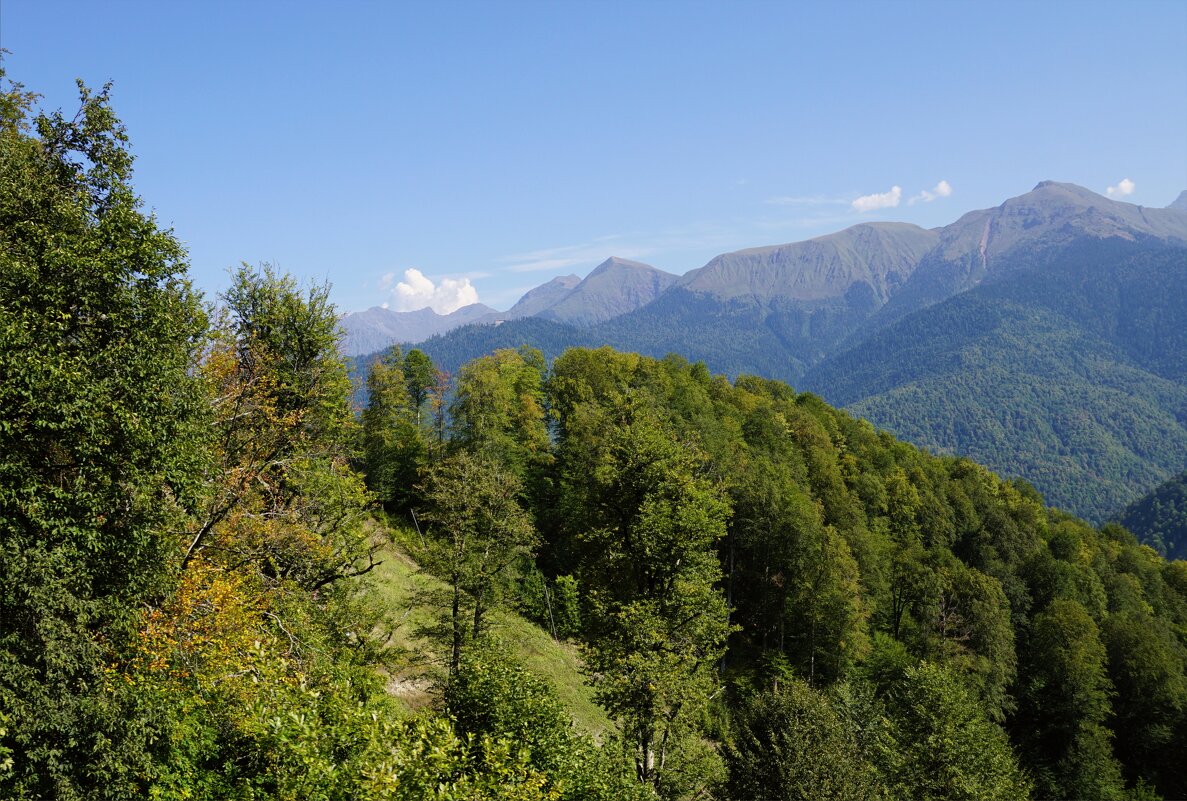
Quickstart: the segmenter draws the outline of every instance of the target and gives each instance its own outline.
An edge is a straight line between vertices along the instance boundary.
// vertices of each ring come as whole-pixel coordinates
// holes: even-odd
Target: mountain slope
[[[395,342],[413,343],[467,324],[494,318],[495,310],[482,304],[472,304],[442,316],[429,307],[404,313],[377,306],[364,311],[346,314],[338,321],[344,333],[339,348],[344,355],[357,356],[383,350]]]
[[[582,281],[577,275],[568,275],[554,278],[548,282],[525,293],[503,317],[508,320],[537,315],[545,311],[568,296]]]
[[[1029,193],[1009,199],[994,208],[969,212],[950,225],[938,230],[939,240],[897,294],[862,328],[860,339],[915,310],[943,300],[988,280],[995,280],[1020,267],[1032,265],[1044,259],[1057,259],[1064,250],[1084,241],[1153,239],[1169,243],[1187,243],[1187,216],[1173,209],[1146,208],[1110,199],[1073,184],[1042,181]]]
[[[921,257],[938,241],[936,233],[912,225],[900,223],[870,223],[854,226],[837,233],[802,242],[742,250],[717,256],[704,266],[685,275],[678,283],[682,288],[724,299],[747,297],[766,299],[781,298],[804,301],[814,301],[843,297],[856,285],[864,284],[867,292],[882,303],[909,277]]]
[[[548,320],[580,326],[589,326],[638,309],[653,301],[665,290],[678,280],[676,276],[638,262],[612,257],[598,266],[575,287],[557,302],[540,312],[538,316]]]
[[[1182,473],[1169,480],[1124,509],[1117,518],[1119,522],[1137,536],[1140,541],[1153,547],[1168,559],[1187,559],[1187,473]]]
[[[1132,241],[1118,239],[1105,242],[1085,240],[1056,260],[1026,267],[1021,258],[1010,275],[910,315],[856,347],[823,363],[805,375],[804,386],[915,443],[941,451],[969,455],[998,471],[1027,478],[1053,503],[1098,521],[1187,464],[1187,248],[1169,247],[1155,240]]]

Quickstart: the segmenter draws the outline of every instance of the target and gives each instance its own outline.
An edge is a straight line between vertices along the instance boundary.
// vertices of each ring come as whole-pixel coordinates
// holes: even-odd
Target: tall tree
[[[1110,699],[1113,689],[1106,670],[1106,653],[1096,624],[1081,604],[1073,600],[1058,599],[1033,619],[1025,640],[1019,707],[1014,723],[1036,778],[1036,794],[1044,798],[1120,798],[1124,795],[1119,766],[1112,754],[1112,734],[1106,726],[1112,714]]]
[[[473,451],[482,451],[503,461],[522,478],[550,458],[550,442],[545,421],[543,384],[544,362],[540,352],[529,348],[516,350],[504,349],[469,362],[460,371],[454,400],[451,410],[454,444]]]
[[[537,535],[529,517],[518,503],[522,485],[502,464],[487,457],[462,451],[444,459],[429,470],[424,491],[428,507],[424,517],[430,522],[429,535],[431,543],[421,559],[450,584],[449,610],[450,676],[457,674],[464,645],[481,634],[488,611],[497,604],[512,578],[512,569],[517,562],[533,554],[538,543]]]
[[[413,505],[420,472],[427,462],[427,442],[418,421],[419,409],[409,391],[404,366],[408,360],[401,357],[398,348],[394,347],[372,366],[367,377],[368,403],[362,414],[363,455],[368,485],[388,511],[406,512]]]
[[[1148,778],[1166,798],[1187,797],[1187,761],[1181,758],[1182,736],[1187,730],[1187,650],[1169,629],[1166,620],[1147,613],[1131,612],[1111,615],[1102,624],[1102,639],[1107,651],[1109,676],[1117,692],[1115,707],[1116,752],[1131,779]]]
[[[893,748],[881,751],[878,762],[891,788],[891,797],[919,799],[923,801],[980,801],[984,800],[1016,801],[1030,797],[1030,782],[1017,763],[1005,732],[991,720],[977,700],[952,673],[939,665],[924,662],[917,666],[908,667],[888,693],[885,714],[890,717]]]
[[[271,267],[252,268],[245,265],[233,274],[231,288],[225,293],[211,347],[201,367],[214,407],[214,468],[208,476],[206,502],[189,535],[183,564],[187,565],[211,544],[233,561],[254,564],[269,581],[295,581],[310,589],[373,569],[375,548],[361,523],[364,504],[362,480],[349,466],[354,423],[349,404],[349,382],[344,363],[337,350],[337,314],[328,299],[328,286],[313,286],[303,291],[290,276],[277,274]]]
[[[203,399],[191,369],[206,321],[185,277],[185,254],[177,239],[143,211],[131,184],[132,162],[124,129],[111,110],[107,88],[94,94],[80,84],[81,107],[76,115],[32,115],[32,97],[16,85],[5,86],[0,104],[0,625],[0,707],[9,718],[0,746],[13,752],[13,770],[0,775],[0,796],[69,798],[132,797],[156,733],[139,702],[106,678],[144,601],[168,591],[181,509],[196,502],[202,463]]]
[[[713,691],[715,662],[722,656],[728,628],[726,602],[720,590],[721,568],[716,556],[716,543],[724,534],[729,509],[721,493],[697,473],[704,460],[693,448],[678,442],[653,421],[642,416],[604,431],[594,461],[565,463],[562,473],[570,503],[580,498],[580,517],[568,522],[579,530],[583,553],[581,577],[587,599],[588,667],[597,699],[619,724],[634,753],[638,779],[672,796],[695,788],[699,770],[691,764],[699,756],[697,719]],[[693,787],[681,787],[682,780],[691,781]]]
[[[403,376],[417,427],[421,426],[421,416],[423,407],[428,400],[437,383],[437,371],[432,359],[422,351],[414,348],[408,352],[399,365]]]
[[[730,740],[724,751],[729,772],[726,788],[730,799],[786,799],[790,801],[867,801],[886,797],[878,773],[865,757],[852,729],[833,707],[828,698],[801,681],[793,679],[776,691],[759,694],[741,703],[733,715]]]

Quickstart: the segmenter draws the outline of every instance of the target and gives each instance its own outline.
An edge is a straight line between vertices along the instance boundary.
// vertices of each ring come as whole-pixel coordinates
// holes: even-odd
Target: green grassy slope
[[[398,545],[390,545],[377,557],[383,561],[374,571],[375,584],[382,598],[399,624],[392,643],[409,653],[408,665],[389,680],[389,691],[413,709],[432,703],[434,683],[443,675],[446,653],[441,644],[420,633],[437,621],[439,610],[425,597],[448,589],[445,583],[421,570],[405,550]],[[571,714],[579,730],[597,737],[614,728],[604,711],[593,702],[591,690],[584,682],[578,650],[572,643],[554,641],[549,634],[533,623],[510,611],[498,610],[491,615],[492,631],[507,643],[525,667],[551,684]]]

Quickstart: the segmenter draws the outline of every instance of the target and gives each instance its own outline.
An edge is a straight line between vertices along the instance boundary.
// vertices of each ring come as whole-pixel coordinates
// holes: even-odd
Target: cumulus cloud
[[[395,284],[393,295],[397,311],[409,311],[429,307],[440,314],[447,314],[465,306],[478,302],[478,293],[468,278],[457,279],[443,278],[437,284],[417,269],[405,269],[404,279]],[[392,272],[381,278],[380,288],[388,288],[395,277]]]
[[[908,204],[913,205],[919,202],[931,202],[939,198],[944,198],[949,197],[952,193],[951,185],[945,180],[941,180],[930,190],[923,190],[918,194],[909,199]]]
[[[1115,186],[1109,186],[1106,191],[1108,197],[1122,197],[1130,195],[1135,191],[1136,186],[1134,182],[1128,178],[1124,178]]]
[[[872,194],[859,197],[853,201],[851,205],[854,210],[861,213],[879,209],[898,206],[902,196],[902,190],[900,186],[895,185],[888,192]]]

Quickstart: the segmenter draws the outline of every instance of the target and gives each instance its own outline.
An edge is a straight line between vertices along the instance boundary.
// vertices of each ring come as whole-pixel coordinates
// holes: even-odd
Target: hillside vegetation
[[[1016,269],[1008,275],[905,318],[868,341],[820,365],[805,376],[803,383],[853,412],[917,444],[942,452],[964,454],[1005,473],[1030,479],[1052,503],[1099,522],[1187,465],[1187,374],[1183,360],[1187,350],[1187,250],[1150,243],[1119,241],[1082,246]]]
[[[1160,485],[1147,494],[1124,509],[1118,517],[1119,522],[1168,558],[1178,560],[1187,558],[1187,473],[1179,475]]]

